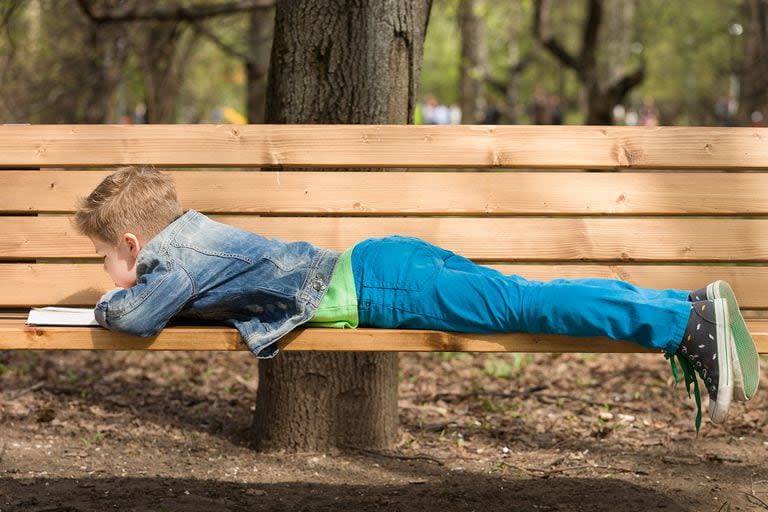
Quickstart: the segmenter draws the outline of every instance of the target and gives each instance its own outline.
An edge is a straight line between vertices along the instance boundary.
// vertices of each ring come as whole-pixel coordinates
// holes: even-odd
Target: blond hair
[[[117,245],[123,234],[129,232],[135,234],[146,243],[182,214],[182,208],[177,196],[172,178],[151,167],[141,166],[121,167],[106,178],[85,198],[81,198],[73,220],[74,227],[84,235]]]

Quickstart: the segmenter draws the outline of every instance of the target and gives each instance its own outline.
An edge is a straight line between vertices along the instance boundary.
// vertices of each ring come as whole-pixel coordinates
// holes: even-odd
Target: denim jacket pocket
[[[311,259],[303,258],[303,257],[286,252],[278,256],[268,255],[264,255],[263,258],[271,263],[283,272],[292,272],[303,267],[308,267],[311,263]]]

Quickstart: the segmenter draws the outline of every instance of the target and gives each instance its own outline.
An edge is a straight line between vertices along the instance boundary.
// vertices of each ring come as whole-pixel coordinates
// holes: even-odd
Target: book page
[[[42,308],[31,308],[26,324],[31,325],[56,325],[79,326],[98,326],[93,308],[76,308],[54,307],[46,307]]]

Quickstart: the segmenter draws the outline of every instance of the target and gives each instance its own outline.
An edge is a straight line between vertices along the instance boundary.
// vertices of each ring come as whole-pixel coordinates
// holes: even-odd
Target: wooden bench
[[[68,221],[78,196],[84,196],[115,166],[146,163],[171,170],[184,206],[210,215],[218,220],[286,240],[303,240],[340,251],[365,238],[393,234],[417,236],[502,271],[541,280],[563,277],[615,277],[650,287],[697,288],[718,278],[733,284],[761,353],[768,351],[768,129],[484,126],[188,125],[72,125],[0,126],[0,349],[246,350],[236,330],[225,327],[169,327],[153,339],[134,338],[98,328],[30,327],[24,324],[29,307],[47,305],[92,306],[104,291],[113,287],[87,239],[77,234]],[[482,335],[415,330],[351,329],[297,329],[281,341],[283,350],[320,351],[500,351],[523,352],[641,352],[637,346],[605,339],[582,339],[514,333]]]

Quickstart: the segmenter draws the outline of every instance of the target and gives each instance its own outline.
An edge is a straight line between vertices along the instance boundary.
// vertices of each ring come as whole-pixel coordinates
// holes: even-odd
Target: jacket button
[[[313,282],[313,287],[316,291],[320,291],[322,288],[322,282],[318,280],[317,280]]]

